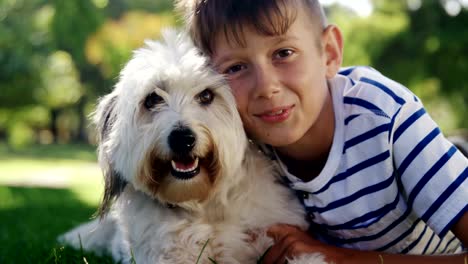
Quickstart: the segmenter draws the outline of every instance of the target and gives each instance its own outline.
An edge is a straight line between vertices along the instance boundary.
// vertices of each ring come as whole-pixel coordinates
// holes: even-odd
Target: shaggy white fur
[[[100,101],[94,119],[99,131],[99,161],[105,175],[105,193],[100,211],[101,218],[77,227],[60,237],[60,241],[71,245],[100,253],[109,252],[115,260],[130,264],[132,255],[137,264],[146,263],[174,264],[196,263],[201,252],[199,263],[211,263],[210,258],[219,263],[255,263],[272,243],[271,239],[265,235],[266,228],[277,223],[284,223],[307,228],[303,209],[293,193],[280,183],[272,164],[248,141],[235,105],[235,101],[224,79],[208,67],[206,58],[202,57],[185,34],[166,30],[163,42],[147,41],[145,47],[135,51],[134,56],[121,72],[120,79],[114,90]],[[317,253],[290,261],[290,263],[324,263],[323,258]]]

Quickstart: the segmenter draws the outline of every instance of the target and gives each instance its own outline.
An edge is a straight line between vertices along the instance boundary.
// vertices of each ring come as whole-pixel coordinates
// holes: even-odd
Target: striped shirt
[[[311,229],[321,240],[341,247],[408,254],[434,254],[463,252],[463,247],[459,240],[451,233],[450,228],[467,211],[468,197],[468,160],[445,138],[436,124],[426,112],[420,100],[405,87],[385,77],[375,70],[367,67],[344,68],[330,83],[336,122],[334,138],[328,159],[321,173],[311,181],[305,183],[290,173],[271,147],[263,146],[264,151],[276,160],[291,186],[298,194],[305,207],[311,222]]]

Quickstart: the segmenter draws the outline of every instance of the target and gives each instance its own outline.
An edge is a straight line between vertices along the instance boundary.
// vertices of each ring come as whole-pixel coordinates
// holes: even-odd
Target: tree
[[[440,123],[452,129],[459,127],[468,128],[468,120],[466,116],[468,109],[468,82],[466,76],[468,69],[468,35],[463,33],[468,22],[468,10],[463,8],[457,16],[450,16],[439,1],[423,1],[418,9],[413,10],[406,8],[402,10],[408,18],[408,26],[389,42],[382,53],[373,58],[373,64],[377,67],[386,69],[385,72],[391,76],[397,76],[399,80],[409,85],[426,103]],[[453,124],[448,121],[453,116]],[[450,113],[445,115],[444,111]]]
[[[103,14],[93,2],[89,0],[71,0],[67,1],[61,0],[54,0],[53,3],[55,9],[55,13],[51,28],[54,38],[54,43],[57,49],[65,51],[71,55],[76,66],[79,72],[79,78],[82,85],[85,89],[75,106],[76,110],[79,114],[79,124],[78,133],[75,139],[82,141],[87,140],[85,107],[88,99],[85,95],[89,96],[97,93],[106,86],[106,82],[97,68],[93,65],[88,63],[85,55],[85,51],[84,47],[88,38],[95,32],[96,32],[104,20]],[[52,123],[57,123],[57,113],[61,109],[56,107],[52,111]]]
[[[48,52],[49,48],[47,45],[49,38],[47,30],[41,23],[40,16],[44,6],[45,1],[37,0],[32,0],[28,1],[0,1],[0,68],[0,108],[18,108],[35,103],[34,96],[34,87],[40,84],[40,78],[39,71],[44,54]]]
[[[445,131],[452,131],[458,128],[468,128],[468,120],[466,116],[468,109],[468,82],[465,76],[468,71],[468,35],[463,33],[468,22],[468,10],[463,8],[457,16],[450,16],[446,11],[441,1],[419,1],[421,5],[410,8],[406,0],[387,1],[383,0],[373,0],[374,12],[369,18],[360,18],[346,10],[335,8],[330,12],[331,20],[338,24],[344,31],[345,47],[345,65],[369,65],[376,68],[384,74],[408,87],[422,99],[429,112]]]

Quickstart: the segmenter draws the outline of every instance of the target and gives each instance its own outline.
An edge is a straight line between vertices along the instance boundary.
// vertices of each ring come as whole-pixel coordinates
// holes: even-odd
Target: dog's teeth
[[[172,167],[175,171],[182,172],[189,172],[195,170],[198,166],[199,159],[197,158],[196,158],[193,163],[191,167],[187,168],[179,168],[178,164],[173,160],[171,160],[171,163]]]

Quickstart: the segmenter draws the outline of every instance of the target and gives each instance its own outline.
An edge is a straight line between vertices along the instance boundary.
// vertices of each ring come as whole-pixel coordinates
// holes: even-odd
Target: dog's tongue
[[[188,161],[178,161],[172,160],[171,163],[173,168],[178,171],[188,171],[195,170],[198,166],[198,157],[197,159]]]

